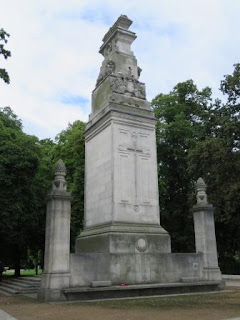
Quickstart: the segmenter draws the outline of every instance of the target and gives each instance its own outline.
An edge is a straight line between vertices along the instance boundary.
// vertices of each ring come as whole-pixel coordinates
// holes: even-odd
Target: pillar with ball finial
[[[196,253],[203,253],[203,272],[202,276],[203,280],[221,280],[221,273],[218,264],[217,250],[216,241],[214,219],[214,207],[208,203],[206,190],[207,186],[203,179],[201,177],[196,181],[197,200],[197,204],[193,206],[194,227],[195,231],[195,237]]]
[[[66,173],[66,167],[61,159],[57,161],[55,168],[55,177],[52,185],[52,189],[47,197],[46,229],[45,242],[44,270],[41,282],[41,287],[38,293],[39,299],[43,301],[58,300],[64,300],[61,290],[69,287],[70,273],[69,267],[70,249],[70,228],[71,206],[71,196],[69,192],[67,192],[67,184],[65,179]]]

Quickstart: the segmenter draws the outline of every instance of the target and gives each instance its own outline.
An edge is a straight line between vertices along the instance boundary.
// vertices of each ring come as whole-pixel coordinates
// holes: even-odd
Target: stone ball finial
[[[66,174],[66,168],[64,162],[60,159],[56,162],[54,171],[55,177],[53,183],[53,190],[66,191],[67,186],[65,178]]]
[[[56,162],[55,166],[55,170],[54,171],[55,175],[65,176],[66,174],[66,168],[64,162],[60,159]]]
[[[197,190],[199,189],[203,190],[202,189],[206,191],[207,187],[207,186],[203,179],[201,177],[197,180],[196,184]]]
[[[206,192],[207,186],[203,179],[201,177],[197,180],[196,184],[197,194],[197,203],[200,204],[206,204],[208,203],[207,199],[207,195]]]

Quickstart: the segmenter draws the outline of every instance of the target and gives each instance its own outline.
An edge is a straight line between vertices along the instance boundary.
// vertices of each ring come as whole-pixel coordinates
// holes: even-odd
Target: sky
[[[6,68],[12,82],[8,85],[0,80],[0,107],[10,106],[22,121],[25,132],[43,139],[48,138],[54,139],[56,135],[67,128],[68,124],[76,120],[87,121],[91,110],[91,94],[97,79],[103,58],[98,52],[104,35],[121,14],[127,15],[133,22],[130,30],[136,32],[137,37],[132,46],[135,55],[142,70],[140,80],[146,84],[147,98],[150,102],[158,93],[168,93],[178,83],[192,78],[200,89],[206,86],[212,87],[214,97],[220,97],[218,89],[225,74],[232,74],[233,64],[240,62],[240,43],[239,39],[240,21],[240,0],[102,0],[0,0],[0,26],[10,34],[9,41],[5,46],[13,55],[8,59],[0,58],[0,68]]]

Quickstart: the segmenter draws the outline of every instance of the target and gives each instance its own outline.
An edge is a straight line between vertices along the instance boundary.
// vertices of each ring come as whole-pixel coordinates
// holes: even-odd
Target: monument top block
[[[132,54],[130,46],[132,42],[136,39],[136,34],[133,32],[128,30],[132,22],[126,15],[121,15],[114,24],[104,36],[102,41],[104,42],[101,47],[99,51],[105,58],[111,50],[112,51],[113,47],[122,52],[128,54]],[[128,44],[127,46],[125,45]]]
[[[138,65],[137,60],[130,46],[137,37],[135,33],[129,30],[132,22],[126,15],[121,15],[107,32],[103,38],[103,43],[99,51],[104,57],[92,96],[92,112],[89,118],[87,129],[95,123],[111,109],[120,109],[125,112],[132,113],[153,118],[155,118],[150,108],[150,105],[146,98],[145,84],[139,81],[142,69]]]

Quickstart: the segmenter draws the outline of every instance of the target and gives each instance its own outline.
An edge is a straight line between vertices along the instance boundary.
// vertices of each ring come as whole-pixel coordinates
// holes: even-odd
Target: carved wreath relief
[[[146,237],[141,236],[137,238],[136,241],[135,246],[138,251],[142,252],[146,251],[147,247],[147,242],[145,238]]]
[[[111,86],[113,91],[118,93],[125,94],[142,99],[146,99],[145,85],[132,77],[122,75],[121,73],[117,73],[119,74],[114,78],[112,82],[112,86]]]

